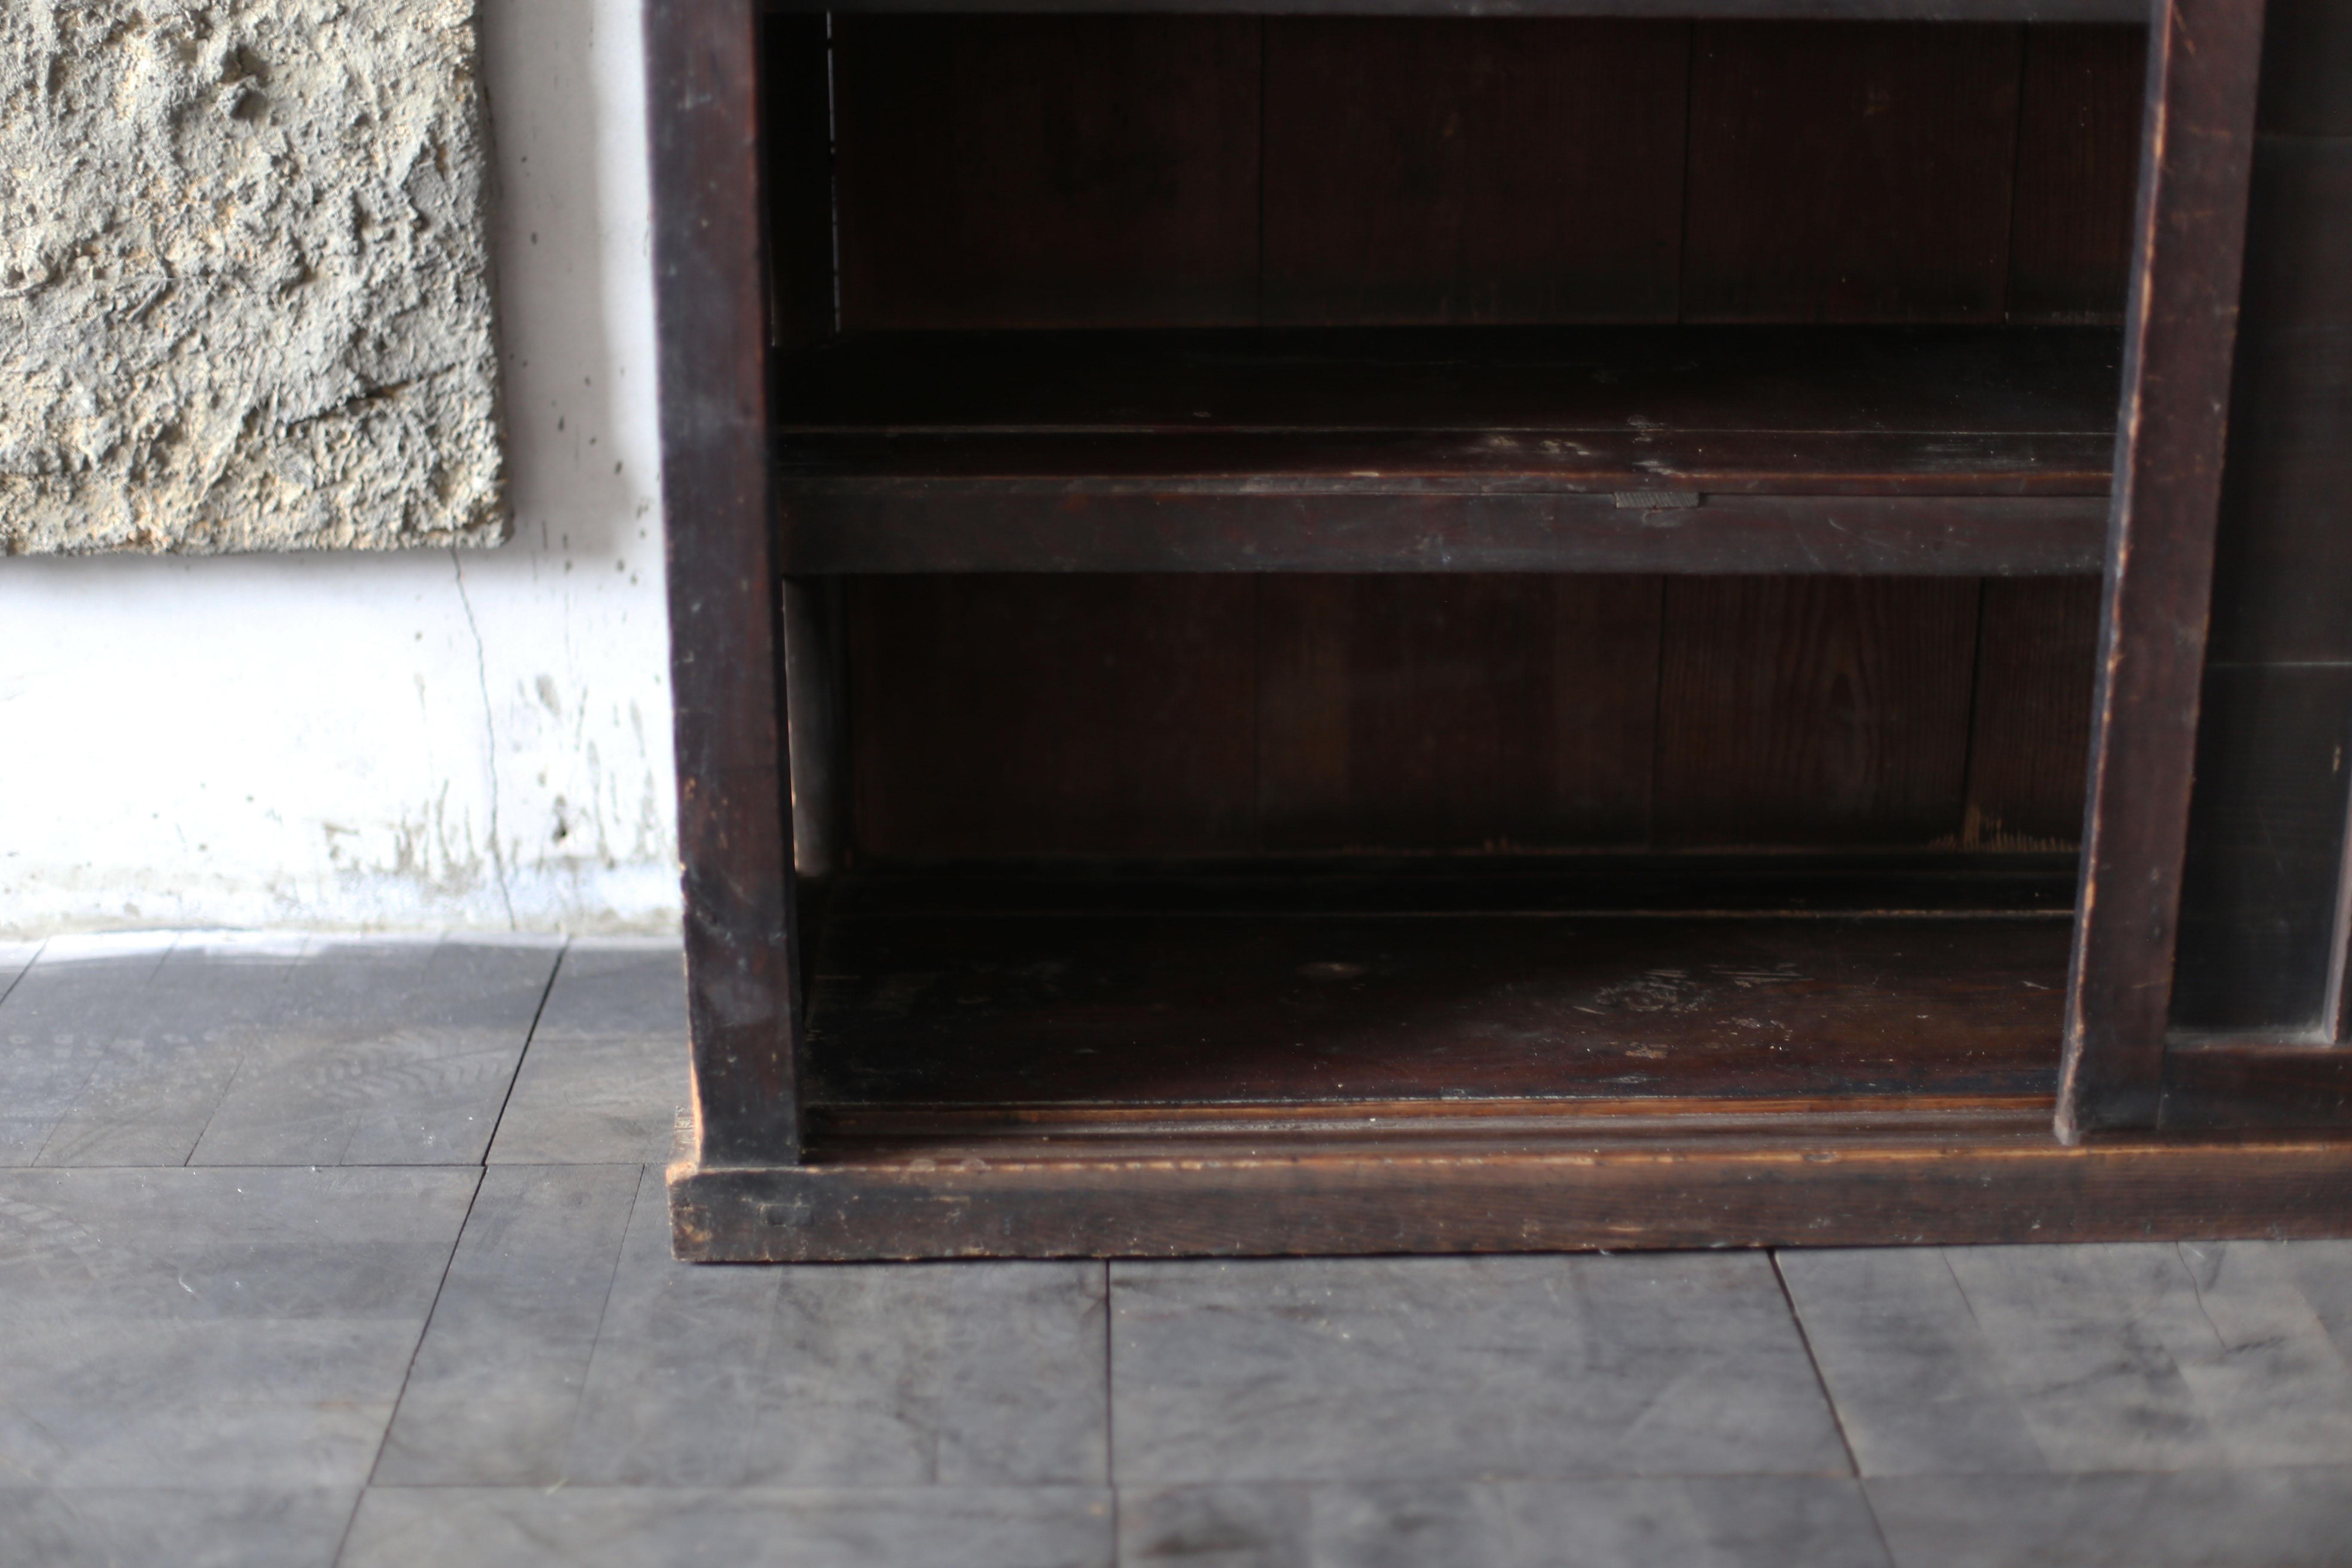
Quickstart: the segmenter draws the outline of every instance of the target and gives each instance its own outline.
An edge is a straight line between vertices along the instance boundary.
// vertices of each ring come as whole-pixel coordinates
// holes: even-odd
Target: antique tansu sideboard
[[[1295,0],[1286,8],[1114,0],[647,0],[656,268],[694,1103],[669,1182],[677,1251],[692,1259],[1214,1255],[2352,1234],[2352,1043],[2346,1038],[2347,740],[2352,740],[2352,4],[2301,0]]]

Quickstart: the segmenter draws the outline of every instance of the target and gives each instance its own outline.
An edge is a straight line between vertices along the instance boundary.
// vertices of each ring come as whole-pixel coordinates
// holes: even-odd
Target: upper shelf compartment
[[[2101,564],[2117,394],[2118,334],[2100,328],[1661,327],[872,333],[835,342],[787,360],[779,382],[778,478],[788,571],[808,574],[940,571],[1507,570],[2032,574],[2093,574]]]
[[[1270,5],[1245,0],[762,0],[767,11],[788,14],[1175,14],[1397,16],[1535,16],[1680,19],[1707,18],[2146,24],[2149,14],[2147,0],[1277,0]]]

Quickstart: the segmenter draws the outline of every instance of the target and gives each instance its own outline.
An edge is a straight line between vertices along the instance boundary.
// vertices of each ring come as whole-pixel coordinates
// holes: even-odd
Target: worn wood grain
[[[844,1106],[1252,1105],[1292,1108],[1353,1102],[2046,1094],[2053,1082],[2066,927],[2051,918],[1533,918],[1513,914],[1135,914],[1118,916],[918,914],[834,920],[811,1009],[812,1105]]]
[[[1474,323],[1675,320],[1685,121],[1688,28],[1676,24],[1273,17],[1266,27],[1264,316],[1268,324]]]
[[[2006,290],[2006,315],[2011,321],[2121,321],[2128,285],[2132,216],[2143,119],[2146,33],[2140,26],[2044,26],[2026,28]]]
[[[708,1158],[792,1158],[798,1144],[792,1031],[797,1003],[779,618],[769,477],[765,303],[755,6],[751,0],[654,0],[645,11],[671,662],[690,1013],[701,1145]]]
[[[849,588],[850,730],[856,763],[856,845],[877,856],[1172,853],[1250,847],[1255,817],[1255,598],[1252,583],[1239,576],[1027,577],[859,579]]]
[[[793,362],[783,393],[780,486],[793,571],[1349,569],[2037,573],[2094,570],[2088,531],[2110,477],[2116,339],[2095,329],[1599,329],[1327,331],[1255,334],[887,334],[823,347]],[[1742,498],[1803,497],[1784,506]]]
[[[2262,133],[2292,136],[2352,136],[2352,97],[2347,94],[2344,84],[2352,79],[2352,14],[2335,0],[2269,0],[2259,126]]]
[[[2214,569],[2211,657],[2232,662],[2289,663],[2352,661],[2352,619],[2343,609],[2352,581],[2352,445],[2344,436],[2352,426],[2352,138],[2265,137],[2257,144],[2252,169],[2241,339]]]
[[[2184,868],[2169,1024],[2189,1033],[2333,1034],[2347,801],[2347,752],[2352,752],[2352,664],[2248,665],[2215,663],[2204,672],[2196,783]]]
[[[2072,973],[2059,1129],[2069,1139],[2098,1127],[2149,1126],[2157,1112],[2185,847],[2241,280],[2263,23],[2261,0],[2163,0],[2151,35],[2147,114],[2117,454],[2117,477],[2095,712],[2083,892]]]
[[[2021,39],[2015,27],[1705,22],[1695,29],[1682,314],[1693,321],[1998,321],[2001,315],[2018,117]]]
[[[794,522],[790,567],[813,575],[948,573],[1404,573],[1820,574],[1948,577],[2074,575],[2096,572],[2103,551],[2108,506],[2097,498],[1797,497],[1633,491],[1622,505],[1613,494],[1398,493],[1335,483],[949,479],[788,481]]]
[[[1652,18],[1727,17],[1781,19],[2093,22],[2143,24],[2147,14],[2141,0],[1284,0],[1285,14],[1607,16]],[[1185,14],[1261,13],[1265,0],[763,0],[770,9],[784,12],[826,10],[846,15],[984,12],[1119,13],[1137,10]]]
[[[835,68],[842,320],[846,329],[1248,324],[1257,320],[1261,26],[1255,17],[1063,16],[845,18],[836,27]]]
[[[1988,581],[1983,585],[1969,743],[1967,799],[1960,842],[1970,847],[2022,847],[2076,844],[2081,838],[2101,587],[2096,578]]]
[[[1643,576],[1355,576],[1272,577],[1260,584],[1257,772],[1261,841],[1267,849],[1422,848],[1483,849],[1644,842],[1647,837],[1655,716],[1661,584]]]
[[[887,1257],[1032,1256],[1164,1257],[1990,1242],[2339,1235],[2352,1194],[2352,1142],[2324,1138],[2106,1139],[2065,1148],[2028,1111],[1998,1130],[1959,1123],[1946,1131],[1874,1136],[1865,1124],[1780,1139],[1730,1135],[1520,1142],[1509,1147],[1402,1138],[1346,1147],[1314,1138],[1194,1138],[1145,1149],[991,1144],[927,1147],[913,1154],[839,1155],[801,1170],[678,1171],[672,1178],[674,1239],[681,1257],[743,1261]]]
[[[1730,577],[1674,579],[1666,591],[1654,820],[1661,843],[1923,843],[1957,833],[1962,816],[1979,593],[1975,581]]]

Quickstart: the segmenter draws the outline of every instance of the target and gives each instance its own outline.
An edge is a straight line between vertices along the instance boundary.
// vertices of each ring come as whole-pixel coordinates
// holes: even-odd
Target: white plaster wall
[[[206,558],[0,558],[0,934],[163,926],[674,930],[677,905],[637,0],[481,0],[484,62],[498,174],[494,222],[515,541],[500,550]]]

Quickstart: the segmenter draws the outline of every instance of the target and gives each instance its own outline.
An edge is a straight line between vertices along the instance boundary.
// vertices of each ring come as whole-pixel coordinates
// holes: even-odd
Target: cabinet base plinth
[[[685,1260],[748,1262],[970,1258],[1206,1257],[2306,1237],[2352,1235],[2352,1138],[2110,1136],[2061,1147],[2044,1112],[1989,1111],[1946,1120],[1865,1115],[1713,1118],[1698,1131],[1642,1117],[1594,1131],[1260,1137],[1223,1132],[987,1140],[946,1146],[817,1150],[803,1166],[708,1168],[683,1162],[669,1175],[675,1251]]]

